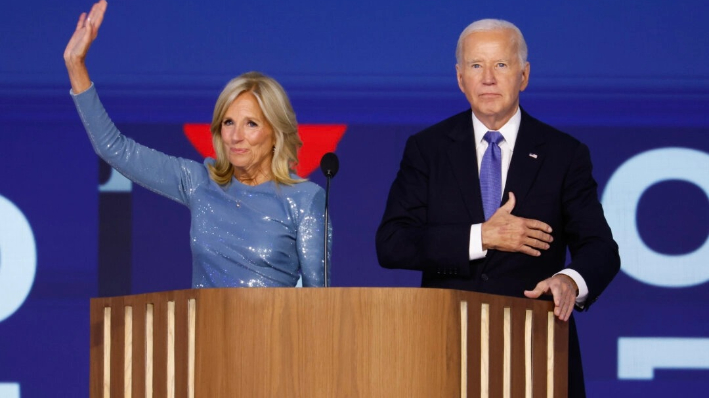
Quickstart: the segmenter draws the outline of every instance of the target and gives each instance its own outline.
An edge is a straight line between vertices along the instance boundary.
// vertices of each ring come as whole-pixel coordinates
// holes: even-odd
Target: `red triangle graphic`
[[[325,153],[335,151],[338,143],[342,138],[346,130],[347,126],[343,124],[326,125],[324,124],[301,124],[298,131],[304,146],[300,149],[299,156],[299,164],[296,170],[298,175],[305,178],[311,174],[320,165],[320,160]],[[215,153],[212,145],[212,139],[209,124],[184,124],[183,129],[185,135],[193,146],[202,157],[215,157]]]

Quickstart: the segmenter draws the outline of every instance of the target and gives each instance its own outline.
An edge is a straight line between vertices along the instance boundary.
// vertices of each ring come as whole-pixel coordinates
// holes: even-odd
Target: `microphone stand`
[[[326,175],[326,191],[325,200],[324,223],[324,246],[325,250],[324,257],[324,287],[329,287],[328,276],[328,248],[329,226],[329,213],[328,209],[329,205],[329,198],[330,184],[332,177],[331,173],[329,171]]]
[[[325,206],[324,215],[324,287],[329,287],[328,270],[329,263],[328,258],[329,219],[329,198],[330,184],[331,180],[339,170],[339,160],[335,154],[331,152],[328,152],[322,158],[320,164],[321,169],[326,178]]]

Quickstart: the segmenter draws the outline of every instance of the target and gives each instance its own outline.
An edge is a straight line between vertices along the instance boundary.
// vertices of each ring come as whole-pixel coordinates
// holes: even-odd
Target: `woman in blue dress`
[[[285,91],[275,80],[257,72],[246,73],[230,81],[219,96],[214,111],[211,128],[216,159],[207,158],[203,163],[170,156],[140,145],[120,133],[105,111],[84,63],[90,46],[96,38],[108,4],[103,0],[93,6],[90,12],[81,14],[74,33],[65,50],[64,57],[71,84],[71,95],[96,153],[110,165],[132,181],[187,206],[191,214],[192,284],[193,288],[216,287],[262,287],[295,286],[300,277],[304,287],[324,286],[324,190],[317,185],[299,178],[293,171],[297,161],[297,153],[302,143],[298,135],[296,117]],[[328,240],[331,240],[331,229],[327,228]]]

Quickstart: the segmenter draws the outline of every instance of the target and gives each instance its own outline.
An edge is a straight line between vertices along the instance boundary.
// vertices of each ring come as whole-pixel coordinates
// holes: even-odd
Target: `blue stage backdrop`
[[[418,286],[419,273],[380,269],[374,251],[374,235],[408,135],[466,108],[454,76],[454,47],[459,33],[471,20],[495,16],[515,22],[525,34],[530,51],[531,81],[521,105],[534,116],[572,134],[590,146],[601,200],[621,250],[622,271],[590,312],[577,314],[589,397],[704,397],[709,389],[709,315],[703,306],[709,299],[709,51],[709,3],[702,1],[602,1],[579,3],[558,1],[438,2],[381,0],[376,2],[307,0],[302,2],[271,0],[252,2],[154,0],[150,2],[113,1],[87,64],[107,109],[124,133],[147,145],[170,154],[200,160],[203,156],[194,142],[210,121],[214,101],[227,80],[248,70],[260,70],[278,79],[289,93],[303,128],[310,161],[323,151],[317,143],[336,149],[342,168],[332,184],[331,211],[334,227],[333,286]],[[128,182],[97,161],[70,100],[61,53],[81,11],[91,7],[87,1],[41,1],[6,3],[0,17],[0,398],[87,396],[89,353],[88,305],[90,297],[188,288],[190,284],[189,217],[186,208]],[[319,184],[324,183],[317,169],[309,177]]]

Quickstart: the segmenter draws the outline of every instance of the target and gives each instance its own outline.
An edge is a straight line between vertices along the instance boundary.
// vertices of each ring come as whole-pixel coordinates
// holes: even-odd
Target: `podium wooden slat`
[[[525,375],[525,324],[526,308],[522,307],[509,308],[511,312],[512,346],[512,363],[511,386],[511,397],[525,397]]]
[[[532,311],[533,397],[547,397],[547,315],[554,307],[548,302],[449,290],[410,288],[252,288],[247,289],[197,289],[118,297],[93,299],[91,305],[91,346],[90,397],[104,397],[103,385],[104,375],[110,376],[110,397],[146,397],[146,367],[152,360],[146,353],[146,305],[153,305],[153,397],[167,397],[170,390],[178,398],[189,397],[189,385],[193,384],[195,397],[241,396],[256,397],[449,397],[480,396],[481,307],[484,302],[489,307],[489,394],[496,398],[508,390],[511,397],[525,397],[525,365],[525,322],[527,309]],[[554,321],[554,397],[562,397],[566,394],[568,327],[566,323]],[[125,306],[132,307],[132,351],[128,381],[124,383]],[[188,300],[195,301],[194,363],[190,365]],[[103,369],[104,325],[110,330],[110,369]],[[169,343],[168,319],[174,319],[174,352]],[[111,308],[110,326],[104,324],[104,308]],[[467,302],[467,318],[461,318],[461,301]],[[505,336],[505,308],[509,308],[508,328]],[[510,351],[506,363],[503,348],[506,340]],[[174,302],[174,315],[168,315],[168,302]],[[467,333],[461,334],[462,323],[467,323]],[[174,368],[174,386],[168,382]],[[125,384],[132,388],[128,394],[123,390]]]

